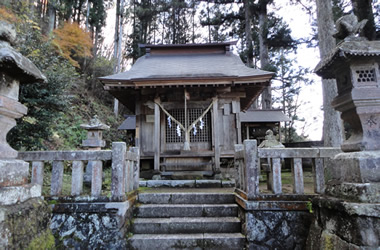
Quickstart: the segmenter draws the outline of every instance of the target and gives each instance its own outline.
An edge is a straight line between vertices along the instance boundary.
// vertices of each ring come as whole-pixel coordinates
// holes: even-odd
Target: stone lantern
[[[101,123],[96,114],[92,119],[91,119],[89,124],[81,124],[81,126],[80,127],[86,130],[87,130],[87,139],[82,141],[82,146],[87,148],[90,150],[99,150],[103,147],[105,146],[105,142],[102,138],[103,132],[104,130],[108,130],[110,127],[106,125]]]
[[[14,28],[10,24],[1,21],[0,24],[0,205],[9,205],[18,202],[22,202],[33,197],[37,197],[41,195],[41,186],[34,184],[27,184],[29,172],[29,164],[23,161],[16,159],[18,154],[16,150],[12,149],[8,144],[6,140],[7,132],[16,125],[15,119],[20,118],[27,113],[27,107],[18,102],[19,92],[19,84],[32,83],[38,81],[45,81],[46,79],[33,63],[11,47],[15,44],[16,34]]]
[[[101,150],[101,148],[105,146],[105,142],[102,137],[104,130],[108,130],[110,127],[104,124],[100,121],[96,115],[90,120],[89,124],[81,124],[81,128],[87,130],[87,138],[82,141],[82,146],[90,150]],[[91,182],[93,187],[97,182],[97,189],[100,190],[101,184],[103,177],[101,174],[99,178],[93,178],[93,174],[94,170],[98,169],[98,172],[102,172],[102,161],[89,161],[86,168],[83,180],[85,184],[91,184]]]
[[[365,38],[355,36],[366,23],[359,23],[354,15],[350,15],[338,20],[336,37],[344,39],[329,55],[326,59],[320,62],[316,69],[318,75],[326,79],[337,79],[338,94],[331,104],[336,110],[341,112],[341,118],[349,128],[348,132],[349,136],[343,143],[341,147],[344,153],[337,155],[328,169],[326,192],[336,196],[344,197],[353,196],[360,201],[380,202],[380,76],[380,41],[369,41]]]

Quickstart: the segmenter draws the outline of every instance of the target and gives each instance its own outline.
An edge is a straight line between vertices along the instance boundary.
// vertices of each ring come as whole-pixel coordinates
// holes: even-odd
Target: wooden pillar
[[[236,100],[233,100],[232,103],[232,112],[235,113],[236,117],[236,121],[237,137],[237,143],[240,144],[242,143],[242,132],[241,128],[240,111],[240,102]]]
[[[245,125],[246,129],[246,138],[248,141],[250,137],[249,134],[249,126],[247,125]]]
[[[155,102],[154,111],[154,136],[153,142],[154,144],[154,170],[160,171],[160,108]]]
[[[220,134],[221,132],[219,128],[219,124],[218,105],[218,100],[215,100],[213,104],[213,129],[214,145],[215,169],[218,174],[220,170]]]
[[[141,96],[137,95],[136,100],[135,113],[136,117],[136,121],[135,138],[135,147],[139,147],[140,149],[140,142],[141,134],[140,136],[141,126],[141,104],[140,97]]]

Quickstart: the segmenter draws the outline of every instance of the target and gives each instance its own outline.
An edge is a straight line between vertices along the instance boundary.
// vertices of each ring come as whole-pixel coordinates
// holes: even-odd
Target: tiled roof
[[[158,80],[183,79],[201,79],[224,78],[236,78],[260,76],[267,75],[272,76],[271,72],[264,71],[257,69],[246,67],[238,56],[232,53],[228,52],[224,54],[197,54],[193,55],[189,54],[183,55],[147,55],[139,58],[130,70],[125,72],[100,78],[103,82],[118,81]]]

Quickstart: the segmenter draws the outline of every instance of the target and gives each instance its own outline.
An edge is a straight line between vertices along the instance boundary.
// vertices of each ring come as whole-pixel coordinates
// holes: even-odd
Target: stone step
[[[235,195],[232,193],[139,193],[138,198],[139,202],[145,204],[235,204]]]
[[[133,234],[164,234],[207,233],[235,233],[241,231],[241,227],[240,220],[236,217],[176,217],[172,218],[136,218],[133,223],[132,230]]]
[[[199,249],[222,250],[226,249],[233,250],[239,250],[244,249],[245,241],[245,237],[240,233],[228,233],[224,234],[161,234],[157,235],[151,234],[137,234],[132,236],[129,240],[130,248],[133,249],[143,250],[150,249],[164,250],[169,249]]]
[[[238,204],[140,204],[136,209],[136,217],[143,218],[154,218],[185,217],[238,217]]]

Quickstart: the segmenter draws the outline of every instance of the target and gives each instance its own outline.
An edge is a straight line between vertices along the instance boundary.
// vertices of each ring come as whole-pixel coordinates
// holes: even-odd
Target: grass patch
[[[293,191],[293,178],[291,170],[287,169],[282,169],[281,175],[282,187],[283,193],[292,193]],[[314,186],[313,173],[308,169],[304,169],[303,175],[304,187],[304,193],[307,194],[313,194],[314,192]],[[260,192],[263,193],[272,193],[271,191],[267,189],[267,176],[265,172],[261,171],[260,180]]]

